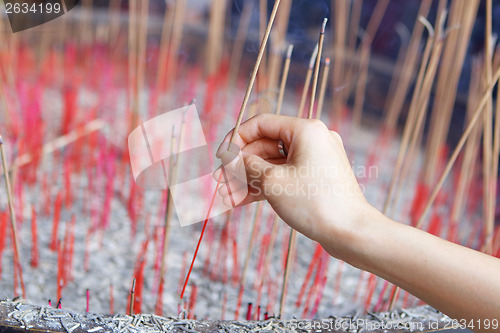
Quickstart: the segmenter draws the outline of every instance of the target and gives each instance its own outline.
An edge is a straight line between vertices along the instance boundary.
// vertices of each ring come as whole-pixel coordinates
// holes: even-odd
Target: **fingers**
[[[262,114],[254,117],[241,124],[234,143],[241,147],[242,149],[248,144],[261,139],[283,140],[287,145],[291,142],[295,128],[299,125],[308,121],[306,120],[300,119],[293,117],[278,115]],[[224,140],[225,142],[229,142],[230,139],[234,130],[229,132]],[[220,154],[220,148],[217,153]]]
[[[223,143],[219,146],[217,150],[216,155],[217,158],[221,158],[223,152],[231,152],[235,154],[236,156],[241,150],[240,146],[241,148],[245,145],[241,138],[239,138],[239,135],[236,143],[230,143],[229,141],[230,137],[226,136]]]
[[[238,154],[228,151],[226,151],[221,154],[221,159],[222,165],[214,171],[213,176],[215,180],[219,180],[222,174],[221,183],[233,182],[235,185],[237,182],[246,184],[247,179],[243,157],[241,152]]]
[[[279,152],[278,145],[278,141],[273,139],[263,138],[250,143],[246,145],[243,149],[243,153],[251,155],[256,155],[260,157],[265,160],[283,158]]]
[[[222,198],[224,205],[231,208],[244,206],[253,202],[264,200],[265,198],[263,195],[261,190],[254,188],[250,186],[248,188],[237,190],[239,191],[233,192],[231,190],[231,196],[226,184],[223,184],[219,189],[219,194]],[[234,207],[233,202],[235,205]]]
[[[282,139],[286,143],[290,143],[293,135],[294,129],[303,121],[297,118],[280,115],[275,115],[263,114],[251,118],[240,126],[238,134],[247,144],[262,138],[268,138],[276,140]]]
[[[233,188],[230,184],[224,184],[218,189],[219,194],[222,198],[224,205],[232,208],[243,205],[243,203],[249,194],[248,187],[245,185],[244,187],[237,189]]]

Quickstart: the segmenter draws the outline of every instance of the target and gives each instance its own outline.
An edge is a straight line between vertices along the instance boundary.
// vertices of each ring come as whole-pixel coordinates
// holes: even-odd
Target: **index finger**
[[[263,138],[268,138],[277,140],[281,139],[285,144],[289,145],[292,140],[294,130],[300,123],[304,121],[303,119],[281,115],[262,114],[251,118],[240,125],[239,130],[236,136],[235,143],[242,149],[248,144]],[[234,130],[228,133],[223,142],[228,142],[230,139]],[[216,155],[219,157],[221,152],[219,150]]]

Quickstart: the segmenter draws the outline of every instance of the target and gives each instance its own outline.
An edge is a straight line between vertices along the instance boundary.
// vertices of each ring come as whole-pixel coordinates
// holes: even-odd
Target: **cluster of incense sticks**
[[[165,12],[154,13],[155,3],[145,0],[112,0],[104,9],[87,0],[71,12],[41,27],[12,35],[5,17],[0,18],[0,145],[2,163],[0,189],[0,298],[19,296],[38,302],[58,300],[57,305],[83,311],[135,314],[145,312],[195,319],[264,320],[273,317],[325,317],[354,308],[371,312],[417,305],[421,301],[374,275],[356,269],[330,257],[321,246],[292,231],[264,201],[235,209],[199,225],[179,228],[171,191],[144,191],[133,180],[126,140],[131,129],[159,114],[196,101],[207,142],[217,142],[234,126],[233,143],[243,120],[262,112],[322,120],[342,135],[354,167],[379,170],[377,175],[358,175],[368,200],[390,217],[449,240],[500,257],[500,228],[495,222],[500,145],[500,55],[492,25],[493,1],[433,0],[420,0],[414,21],[388,29],[398,31],[400,42],[387,91],[377,98],[382,118],[374,122],[366,107],[373,105],[373,80],[382,56],[377,53],[377,42],[385,37],[384,18],[391,14],[391,0],[379,0],[365,21],[366,1],[332,0],[313,27],[320,35],[304,42],[289,34],[296,3],[288,0],[231,2],[215,0],[199,11],[187,0],[167,1]],[[183,159],[177,156],[185,139],[191,135],[189,122],[184,121],[163,140],[174,158],[160,163],[167,184],[186,178]],[[484,46],[479,54],[468,53],[476,24],[484,25]],[[204,198],[184,197],[197,211],[200,200],[213,203],[216,195],[207,184]],[[233,5],[240,13],[234,25],[229,14]],[[468,95],[460,87],[465,77],[470,77]],[[463,127],[452,122],[453,116],[464,119]],[[465,114],[455,107],[464,101]],[[203,163],[215,164],[213,155]],[[456,144],[448,139],[458,133]],[[471,69],[464,65],[471,56]]]

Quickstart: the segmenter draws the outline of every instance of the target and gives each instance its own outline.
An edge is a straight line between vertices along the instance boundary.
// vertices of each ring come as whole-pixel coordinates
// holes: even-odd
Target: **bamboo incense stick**
[[[316,58],[316,62],[314,72],[312,91],[311,96],[309,108],[308,118],[311,119],[313,118],[314,102],[315,104],[316,94],[318,83],[320,67],[324,41],[326,25],[329,19],[325,18],[322,25],[318,45],[318,53]]]
[[[267,274],[267,269],[272,258],[272,254],[278,231],[279,224],[279,216],[276,214],[273,221],[271,233],[271,237],[269,243],[268,248],[265,259],[263,271],[260,277],[260,283],[256,283],[261,289],[263,286],[264,280]],[[292,51],[293,53],[293,45],[290,45],[288,49],[281,83],[280,94],[278,100],[278,105],[275,114],[278,115],[281,113],[281,110],[286,83],[290,66]],[[282,295],[283,295],[285,291],[282,291]],[[281,316],[281,309],[280,314]]]
[[[131,290],[130,292],[129,309],[129,315],[132,316],[133,316],[133,311],[135,298],[135,294],[136,278],[134,278],[132,284]]]
[[[260,48],[256,63],[251,76],[241,108],[230,140],[230,144],[234,143],[246,109],[256,78],[269,37],[281,0],[275,0],[275,2],[267,28],[263,39]],[[210,208],[205,221],[203,227],[193,258],[191,265],[186,278],[180,298],[182,299],[195,261],[200,244],[203,238],[203,236],[210,214],[211,208]],[[214,202],[223,173],[222,171],[212,198],[212,204]]]
[[[459,155],[462,149],[475,127],[477,122],[483,114],[484,108],[492,93],[492,91],[500,77],[500,67],[493,77],[493,80],[483,96],[478,106],[473,113],[474,114],[455,149],[452,154],[444,170],[426,204],[416,224],[416,228],[421,229],[425,220],[425,218],[441,189],[444,183]],[[392,296],[389,309],[391,309],[398,294],[399,288],[396,288]]]
[[[171,32],[173,29],[172,25],[174,20],[174,10],[170,6],[170,2],[166,2],[166,7],[163,22],[161,38],[160,45],[158,65],[158,70],[156,80],[156,88],[160,93],[163,89],[167,70],[167,66],[169,54],[169,48],[171,36]]]
[[[491,182],[492,186],[492,210],[494,210],[497,197],[497,193],[498,183],[497,185],[498,178],[498,174],[500,151],[500,84],[497,87],[497,95],[495,115],[494,134],[493,143],[492,166],[492,178]],[[497,50],[497,54],[500,54],[500,46]],[[495,251],[492,252],[495,253]]]
[[[128,83],[129,95],[128,106],[132,111],[132,117],[130,125],[131,129],[135,128],[139,120],[137,105],[137,57],[138,59],[137,50],[137,0],[129,0],[129,11],[128,34]]]
[[[406,53],[405,54],[405,59],[401,68],[403,69],[399,76],[394,75],[393,79],[398,81],[392,100],[386,109],[384,124],[384,128],[390,132],[394,132],[398,118],[410,85],[418,58],[418,50],[420,46],[420,42],[424,31],[424,25],[418,24],[418,20],[414,27],[410,42]],[[420,5],[419,11],[417,15],[417,20],[421,17],[427,17],[433,0],[423,0]]]
[[[173,199],[171,193],[169,189],[167,189],[167,195],[163,234],[162,249],[160,272],[159,284],[163,284],[166,271],[167,263],[167,258],[169,242],[170,228],[171,220],[173,212]],[[172,184],[172,181],[176,178],[177,174],[177,169],[173,157],[171,157],[168,170],[168,177],[166,169],[165,164],[162,160],[163,174],[164,172],[165,182],[168,184]],[[170,146],[171,155],[172,156],[179,152],[175,150],[175,126],[172,129],[171,148]],[[158,298],[162,298],[164,296],[162,294],[158,294]]]
[[[282,291],[281,295],[279,313],[279,317],[281,317],[283,313],[286,301],[287,287],[288,281],[290,274],[291,268],[296,246],[297,232],[293,228],[290,233],[289,241],[286,258],[285,270],[282,285]],[[326,21],[324,21],[321,32],[324,36],[324,29],[326,25]],[[313,113],[309,112],[308,119],[312,119],[312,114]],[[299,109],[298,114],[299,119],[301,114],[302,109]],[[314,104],[314,95],[311,98],[311,103]],[[317,54],[319,54],[319,42],[318,47]],[[313,56],[316,52],[316,49],[313,53]],[[310,63],[310,72],[312,67]],[[317,57],[311,58],[313,59]],[[317,76],[315,79],[317,80]]]
[[[239,114],[230,142],[230,143],[234,143],[241,123],[254,85],[256,77],[260,67],[271,31],[281,0],[275,0],[275,2],[268,25],[265,32],[259,51],[258,57],[251,76],[241,108]]]
[[[236,83],[241,63],[245,42],[247,38],[249,26],[250,24],[254,1],[245,1],[234,43],[232,52],[231,54],[229,72],[229,87],[234,87]]]
[[[181,144],[183,141],[186,124],[185,113],[184,113],[181,121],[178,140],[176,140],[175,133],[175,124],[172,129],[171,148],[170,146],[171,156],[168,170],[168,177],[164,162],[162,160],[162,165],[166,184],[172,184],[178,179],[179,159],[178,155],[181,148]],[[162,247],[162,251],[159,284],[163,285],[166,272],[170,230],[170,226],[174,209],[174,202],[170,190],[167,190],[167,195],[166,208],[164,222],[164,229]],[[158,293],[158,298],[162,297],[162,293]],[[191,103],[192,106],[194,104],[194,100]]]
[[[323,70],[323,74],[318,103],[316,117],[316,119],[320,119],[322,114],[323,107],[325,98],[327,85],[328,81],[329,73],[331,62],[330,58],[326,58],[325,61],[325,65]]]
[[[259,93],[263,91],[267,90],[267,83],[268,83],[266,79],[268,67],[267,64],[267,50],[265,50],[263,56],[261,65],[262,69],[259,73],[257,79],[257,88]],[[267,15],[267,0],[259,0],[259,35],[261,39],[264,38],[266,25]],[[259,98],[259,102],[261,101]]]
[[[208,36],[206,49],[207,59],[207,75],[213,75],[218,70],[221,58],[222,58],[223,42],[223,27],[225,23],[225,13],[227,4],[227,0],[220,0],[216,1],[212,1],[210,9],[210,18]]]
[[[13,203],[13,199],[12,195],[8,168],[7,164],[5,151],[4,144],[2,136],[0,136],[0,151],[2,162],[2,166],[4,173],[5,183],[10,214],[12,233],[14,245],[14,270],[18,272],[21,285],[22,289],[22,295],[24,299],[26,297],[24,285],[24,281],[22,271],[22,267],[20,259],[19,244],[17,232],[16,219],[16,214]]]
[[[473,28],[479,4],[477,0],[469,1],[453,1],[448,20],[448,30],[460,26],[460,33],[453,34],[448,37],[443,50],[443,58],[442,62],[447,64],[447,66],[440,66],[437,82],[436,91],[426,148],[426,153],[424,166],[423,179],[425,185],[429,187],[434,185],[441,151],[446,142],[446,138],[449,132],[451,117],[459,80]]]
[[[286,42],[286,38],[290,17],[292,1],[287,1],[281,4],[280,10],[276,18],[275,28],[273,30],[271,38],[272,38],[273,44],[269,57],[268,80],[268,87],[267,94],[270,100],[274,99],[274,92],[280,87],[278,82],[283,60],[281,51],[285,48]]]
[[[109,22],[109,32],[108,36],[109,40],[109,45],[112,49],[112,47],[116,41],[117,40],[120,29],[120,10],[121,0],[110,0],[109,7],[109,17],[110,15]]]
[[[137,87],[135,99],[137,115],[139,118],[142,114],[142,103],[140,103],[140,97],[144,94],[145,75],[146,57],[146,53],[148,30],[148,22],[149,0],[141,0],[139,8],[140,10],[140,17],[138,21],[138,30],[137,61],[137,84],[136,82]]]
[[[471,184],[471,182],[475,168],[475,161],[477,160],[478,148],[478,142],[482,124],[478,124],[474,129],[469,140],[468,140],[464,149],[464,153],[460,172],[456,189],[456,193],[451,211],[451,217],[450,221],[452,225],[456,225],[463,213],[468,194]],[[472,64],[472,69],[471,78],[469,86],[469,94],[467,104],[467,116],[466,121],[469,122],[472,115],[473,108],[476,104],[479,91],[479,86],[481,73],[478,58],[474,58]],[[456,239],[451,239],[452,241],[456,241]],[[496,119],[496,121],[500,121],[500,119]]]
[[[170,88],[173,81],[176,76],[177,72],[178,56],[180,46],[182,39],[183,29],[185,17],[186,0],[177,0],[175,3],[174,15],[174,19],[172,29],[172,35],[170,39],[170,45],[168,54],[168,58],[166,86]]]
[[[430,24],[422,17],[418,18],[428,29],[429,35],[424,52],[420,69],[418,75],[415,90],[412,99],[408,116],[403,133],[399,150],[397,157],[395,166],[387,194],[385,200],[382,212],[387,215],[388,210],[391,205],[404,161],[409,145],[410,139],[415,130],[415,125],[419,110],[417,105],[420,99],[422,86],[426,72],[434,41],[435,35],[434,30]]]
[[[438,24],[438,30],[435,36],[432,27],[424,18],[420,18],[422,22],[428,28],[430,37],[427,44],[421,69],[417,81],[422,84],[417,87],[412,102],[411,111],[412,115],[407,124],[411,126],[416,115],[416,120],[412,130],[410,127],[404,128],[409,130],[404,139],[411,135],[410,145],[406,142],[402,142],[395,171],[392,178],[390,188],[384,204],[384,213],[386,213],[391,200],[391,196],[394,189],[394,185],[398,180],[406,149],[414,150],[417,144],[417,139],[420,135],[427,109],[430,94],[441,55],[444,41],[446,34],[444,27],[447,14],[445,10],[441,15]],[[433,44],[432,53],[426,70],[424,75],[422,74],[427,62],[428,48],[430,40]],[[391,299],[389,308],[391,309],[399,293],[399,288],[396,288]],[[371,302],[368,298],[367,305]],[[370,294],[374,293],[372,288]]]
[[[41,150],[41,155],[47,155],[52,153],[59,149],[63,148],[72,143],[73,143],[83,137],[100,130],[106,127],[106,123],[99,119],[97,119],[90,122],[82,127],[78,128],[71,132],[45,144],[43,146]],[[9,171],[22,166],[26,165],[32,161],[34,158],[29,152],[17,157],[12,165],[12,167]]]
[[[349,15],[348,1],[344,0],[332,0],[331,5],[333,17],[332,34],[334,37],[333,54],[334,58],[333,71],[332,100],[331,102],[334,120],[335,125],[339,125],[342,111],[342,106],[344,103],[343,99],[345,95],[341,89],[338,94],[336,91],[337,88],[343,85],[344,75],[345,61],[344,57],[346,48],[346,41],[347,19]]]
[[[371,52],[371,40],[370,36],[366,35],[363,39],[361,47],[360,66],[360,76],[358,82],[355,96],[355,100],[353,112],[353,118],[352,123],[354,128],[358,129],[360,125],[362,115],[366,89],[368,72],[370,56]]]
[[[484,115],[483,119],[484,123],[483,146],[483,203],[485,220],[484,239],[487,240],[493,235],[495,223],[495,202],[492,201],[494,195],[492,189],[493,172],[498,172],[492,169],[493,165],[492,158],[493,149],[492,142],[492,126],[493,121],[492,106],[492,94],[485,107]],[[486,83],[491,81],[492,73],[492,58],[493,54],[492,49],[492,0],[486,0],[486,12],[485,35],[485,49],[484,53],[485,61],[485,76],[484,78]],[[489,246],[485,249],[487,254],[492,254],[492,248]]]
[[[488,86],[485,93],[481,99],[473,114],[474,114],[469,123],[451,156],[446,166],[422,212],[417,223],[417,228],[421,228],[426,216],[433,204],[453,166],[457,159],[460,152],[470,135],[473,129],[480,117],[483,113],[484,107],[488,101],[497,82],[500,77],[500,67],[492,77],[492,81]]]
[[[277,16],[276,21],[276,27],[273,32],[274,34],[274,39],[278,45],[282,44],[285,42],[290,21],[290,17],[292,4],[292,1],[287,1],[281,4],[281,8]]]
[[[236,308],[235,313],[235,320],[239,320],[239,315],[243,294],[247,276],[247,273],[250,261],[254,243],[256,238],[257,232],[260,228],[260,222],[262,218],[262,202],[258,202],[255,209],[254,216],[252,220],[251,229],[244,261],[242,271],[240,276],[239,287],[238,299]]]
[[[314,66],[318,52],[318,44],[317,44],[311,56],[306,76],[302,94],[299,106],[297,118],[302,118],[303,112],[303,110],[305,106],[310,85],[312,77]]]
[[[350,54],[355,54],[356,52],[357,41],[360,23],[361,13],[363,6],[363,0],[353,0],[352,3],[348,30],[349,32],[347,38],[347,49]],[[356,65],[352,62],[346,64],[347,66],[345,77],[346,82],[350,82]]]
[[[285,64],[284,66],[282,78],[280,86],[280,90],[276,109],[275,113],[278,115],[281,113],[285,91],[287,81],[290,67],[291,59],[292,54],[294,46],[290,44],[287,51]]]
[[[293,254],[292,249],[295,249],[296,245],[296,241],[297,235],[296,231],[292,229],[290,233],[288,248],[286,258],[286,262],[283,280],[281,293],[280,304],[278,315],[279,319],[282,316],[285,306],[287,290],[287,284],[291,270]]]
[[[256,206],[254,217],[252,222],[252,226],[251,231],[249,238],[247,250],[243,266],[240,282],[240,287],[243,287],[246,281],[247,274],[246,274],[249,266],[251,255],[257,232],[258,228],[258,221],[261,221],[262,209],[263,207],[261,202],[258,202]]]

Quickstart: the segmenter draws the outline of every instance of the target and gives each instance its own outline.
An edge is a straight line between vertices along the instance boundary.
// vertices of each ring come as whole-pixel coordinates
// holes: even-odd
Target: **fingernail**
[[[223,166],[228,166],[228,165],[238,161],[239,157],[239,155],[238,154],[231,151],[226,151],[221,154],[220,158],[222,162]]]
[[[220,159],[222,154],[225,152],[231,152],[235,154],[238,154],[241,150],[241,148],[236,144],[235,143],[223,142],[219,147],[217,150],[216,155],[216,157]]]

